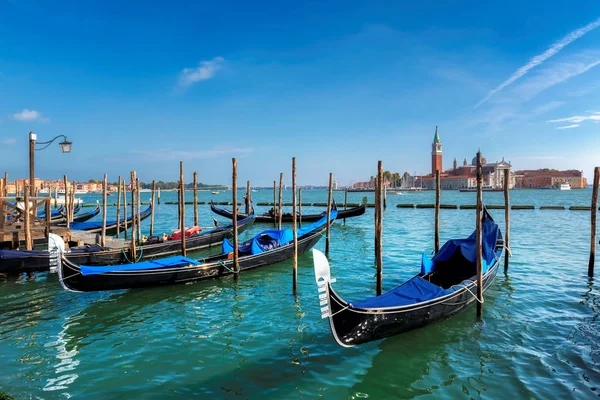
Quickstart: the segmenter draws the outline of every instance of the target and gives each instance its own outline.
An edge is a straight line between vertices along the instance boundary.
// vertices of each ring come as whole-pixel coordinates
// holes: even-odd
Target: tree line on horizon
[[[156,188],[163,190],[174,190],[179,188],[179,181],[172,182],[156,181]],[[224,190],[228,187],[224,185],[212,184],[204,184],[199,182],[197,185],[197,189],[215,189]],[[152,189],[152,183],[140,182],[140,189]],[[103,182],[95,179],[91,179],[87,182],[90,183],[100,184]],[[193,189],[193,182],[191,183],[186,183],[185,186],[186,189]],[[116,186],[119,182],[110,182],[107,184]]]
[[[398,171],[393,173],[386,169],[383,173],[383,178],[384,182],[388,182],[394,187],[400,187],[404,181],[411,179],[411,175],[407,172],[401,175]],[[370,176],[370,184],[375,185],[376,176]]]

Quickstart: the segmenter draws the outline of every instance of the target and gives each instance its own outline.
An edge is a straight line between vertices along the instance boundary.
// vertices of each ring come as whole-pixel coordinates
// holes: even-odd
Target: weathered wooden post
[[[197,186],[198,182],[197,181],[197,171],[194,171],[193,176],[193,187],[194,185],[193,194],[193,198],[194,218],[194,226],[198,226],[199,223],[198,218],[198,191]]]
[[[333,179],[333,175],[331,172],[329,175],[328,203],[327,201],[327,216],[326,239],[326,247],[325,252],[327,256],[329,255],[330,241],[330,228],[331,224],[330,222],[330,218],[332,203],[332,197]]]
[[[281,230],[282,228],[282,219],[283,213],[282,209],[283,205],[282,195],[283,177],[283,173],[280,173],[279,197],[278,218],[278,229]]]
[[[299,214],[298,220],[299,218],[299,227],[302,227],[302,188],[301,186],[298,190],[298,194]]]
[[[276,213],[277,208],[276,193],[277,193],[276,182],[274,179],[273,188],[273,217],[274,227],[278,226],[277,225],[277,211]]]
[[[33,249],[31,233],[30,228],[31,221],[30,206],[29,201],[30,203],[30,190],[29,185],[24,184],[24,223],[25,233],[26,249],[31,250]]]
[[[246,203],[246,207],[245,211],[247,215],[250,215],[251,203],[251,188],[250,181],[247,181]]]
[[[592,197],[591,210],[591,242],[590,255],[588,269],[588,276],[593,278],[594,274],[595,255],[596,249],[596,226],[598,206],[598,196],[600,176],[600,167],[595,167],[594,172],[594,177]]]
[[[71,221],[75,220],[74,219],[75,198],[76,181],[74,181],[72,182],[71,193],[70,203],[71,215]]]
[[[51,226],[51,199],[49,196],[46,200],[45,205],[45,220],[46,220],[45,235],[48,239],[49,237]]]
[[[180,161],[180,183],[181,193],[180,197],[181,201],[180,200],[181,208],[181,242],[182,254],[184,257],[187,255],[186,246],[185,222],[185,193],[184,170],[184,166],[183,161]]]
[[[347,208],[348,190],[347,186],[344,191],[344,210],[348,209]],[[344,226],[346,222],[346,218],[343,219],[344,224]]]
[[[103,182],[102,186],[103,196],[102,194],[103,206],[103,210],[101,236],[101,246],[104,247],[106,246],[106,223],[107,217],[106,219],[107,207],[107,174],[104,174]]]
[[[67,175],[64,175],[63,179],[64,181],[64,207],[66,219],[66,226],[68,230],[70,227],[70,219],[67,196],[68,190],[67,191],[67,186],[68,182]]]
[[[5,187],[5,183],[3,178],[1,179],[0,180],[0,197],[4,197]]]
[[[157,201],[158,205],[162,204],[161,203],[161,191],[160,187],[158,188]]]
[[[378,160],[378,171],[376,183],[375,226],[375,245],[376,267],[376,293],[378,296],[382,294],[382,220],[383,212],[382,208],[383,184],[383,170],[382,161]]]
[[[122,182],[123,188],[123,208],[124,228],[124,238],[127,239],[128,237],[128,228],[127,207],[127,186],[124,178]]]
[[[141,187],[139,179],[136,175],[136,180],[137,202],[137,216],[138,240],[141,246],[142,242],[142,236],[141,205]]]
[[[154,227],[155,207],[156,187],[156,182],[154,179],[152,183],[151,205],[151,214],[150,229],[149,236],[153,238]]]
[[[435,178],[436,180],[436,195],[435,212],[434,233],[435,237],[434,241],[435,253],[439,252],[440,246],[439,224],[440,212],[440,190],[441,186],[440,171],[436,170]]]
[[[233,216],[232,220],[233,224],[233,266],[234,276],[236,280],[239,274],[238,253],[238,237],[237,214],[237,160],[234,158],[232,158],[232,204]]]
[[[57,181],[55,188],[54,205],[55,208],[57,208],[58,204],[58,187],[59,185]]]
[[[296,196],[296,158],[292,156],[292,196],[293,218],[293,279],[293,292],[295,296],[297,293],[297,279],[298,257],[298,245],[297,228],[297,224],[296,217],[297,219]]]
[[[509,267],[509,257],[511,256],[510,243],[510,201],[509,197],[510,177],[510,172],[507,168],[504,171],[504,186],[505,212],[505,235],[504,239],[505,249],[504,264],[505,271],[507,271]]]
[[[5,172],[4,176],[5,186],[4,190],[3,197],[8,197],[8,182],[9,184],[8,177],[8,172]]]
[[[117,188],[117,203],[116,218],[117,222],[116,231],[116,237],[120,239],[120,227],[121,205],[121,201],[122,185],[122,180],[121,176],[118,177]]]
[[[131,171],[130,175],[131,185],[131,246],[131,254],[132,258],[131,262],[137,262],[136,234],[136,227],[135,208],[136,198],[135,194],[136,184],[136,175],[135,171]]]
[[[477,277],[477,318],[480,319],[482,315],[482,304],[483,302],[482,285],[482,210],[483,205],[482,198],[482,177],[481,156],[481,152],[477,152],[477,200],[476,219],[477,217],[476,226],[476,255]]]

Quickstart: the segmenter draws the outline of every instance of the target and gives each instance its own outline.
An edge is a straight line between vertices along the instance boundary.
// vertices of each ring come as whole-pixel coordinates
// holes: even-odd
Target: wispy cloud
[[[515,159],[526,160],[548,160],[563,159],[566,157],[562,156],[551,156],[547,155],[549,156],[529,156],[515,157]]]
[[[48,119],[43,117],[42,116],[38,111],[34,110],[24,109],[24,110],[18,113],[12,114],[12,118],[19,121],[24,121],[26,122],[38,120],[42,122],[48,122]]]
[[[223,67],[225,60],[221,57],[216,57],[211,60],[200,62],[197,67],[189,68],[185,68],[179,73],[178,83],[181,88],[187,88],[199,81],[207,80],[213,77],[215,73]]]
[[[12,138],[9,138],[4,140],[1,142],[5,145],[11,145],[16,143],[16,139]]]
[[[577,124],[574,124],[570,125],[558,127],[556,129],[562,130],[565,129],[570,129],[577,128],[581,125]]]
[[[600,18],[581,28],[571,32],[560,40],[552,45],[543,53],[534,57],[526,64],[513,73],[508,79],[503,82],[497,87],[488,93],[475,107],[478,107],[489,99],[495,94],[511,84],[526,74],[531,69],[541,64],[546,60],[561,51],[563,48],[592,30],[600,26]]]
[[[131,154],[142,155],[150,158],[154,160],[188,160],[201,159],[214,158],[227,155],[240,156],[244,156],[252,153],[256,150],[253,148],[243,148],[241,147],[235,148],[225,146],[221,147],[216,147],[212,149],[192,151],[182,150],[173,150],[169,149],[157,150],[143,150],[130,152]]]
[[[565,104],[565,102],[563,101],[551,101],[551,102],[541,105],[534,109],[531,114],[533,116],[539,116],[550,111],[555,109]]]
[[[600,122],[600,112],[594,112],[589,115],[583,116],[576,116],[564,118],[559,119],[549,120],[546,122],[553,123],[557,123],[570,122],[576,124],[578,124],[587,121],[591,121]]]

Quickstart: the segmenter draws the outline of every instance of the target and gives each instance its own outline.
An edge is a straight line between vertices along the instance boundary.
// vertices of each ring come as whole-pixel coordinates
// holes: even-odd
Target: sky
[[[42,142],[64,133],[74,145],[71,154],[62,154],[57,144],[35,154],[36,178],[100,179],[106,173],[110,182],[135,170],[142,181],[179,179],[179,161],[184,161],[187,181],[198,170],[199,182],[231,184],[231,157],[237,158],[239,182],[251,181],[253,186],[270,186],[283,171],[286,184],[291,184],[291,157],[297,157],[297,184],[327,185],[329,171],[342,186],[375,176],[378,159],[391,172],[426,174],[431,171],[431,143],[437,125],[443,146],[444,168],[451,168],[453,158],[471,160],[479,148],[488,161],[509,160],[516,170],[546,168],[583,170],[589,180],[600,161],[600,3],[596,1],[505,1],[501,2],[451,1],[301,1],[149,2],[0,0],[0,172],[8,171],[10,179],[28,176],[28,134],[32,130]]]

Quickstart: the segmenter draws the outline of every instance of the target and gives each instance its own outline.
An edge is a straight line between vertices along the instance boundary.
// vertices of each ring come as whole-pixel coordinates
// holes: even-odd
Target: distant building
[[[432,147],[431,160],[432,174],[416,178],[417,182],[414,186],[420,186],[426,189],[435,189],[435,179],[436,171],[440,171],[440,186],[442,190],[447,190],[465,189],[476,184],[476,157],[472,159],[472,163],[468,165],[465,157],[463,164],[459,166],[456,159],[454,159],[452,168],[444,171],[442,164],[442,146],[438,131],[438,127],[436,126]],[[504,170],[509,170],[510,181],[509,182],[509,189],[515,186],[515,177],[514,173],[510,172],[512,165],[508,162],[502,161],[488,164],[486,159],[482,157],[483,185],[487,185],[498,189],[504,187]]]
[[[583,171],[571,170],[560,171],[552,169],[540,169],[536,170],[524,170],[516,172],[516,188],[551,188],[562,183],[568,183],[572,189],[583,188],[587,188],[587,180],[583,175]]]

